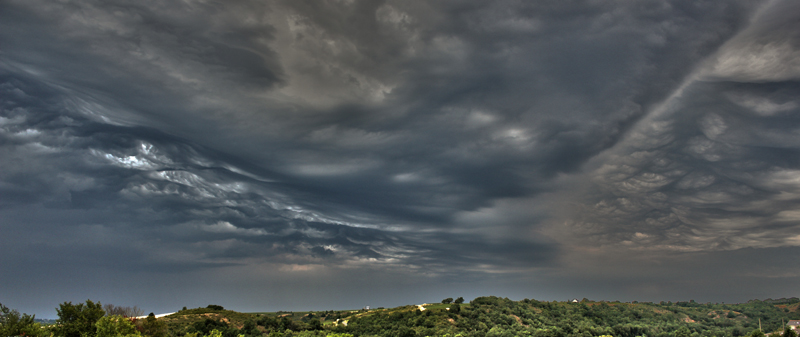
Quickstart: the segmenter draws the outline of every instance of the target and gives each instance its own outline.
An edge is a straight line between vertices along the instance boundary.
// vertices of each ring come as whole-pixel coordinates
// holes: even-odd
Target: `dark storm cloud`
[[[331,284],[365,284],[375,279],[412,290],[414,282],[398,280],[397,275],[415,275],[414,281],[442,280],[440,287],[500,284],[519,290],[524,284],[601,275],[580,256],[589,245],[598,256],[623,256],[629,250],[737,254],[737,249],[792,249],[797,246],[796,181],[797,43],[792,3],[657,1],[618,3],[439,1],[231,1],[223,2],[59,1],[7,1],[0,5],[0,153],[0,208],[4,264],[26,269],[26,260],[71,276],[79,289],[82,276],[62,266],[80,266],[106,277],[128,277],[132,280],[194,278],[186,289],[204,289],[208,284],[245,285],[248,290],[265,281],[286,286],[323,278]],[[624,270],[624,257],[605,264],[610,269]],[[31,241],[40,247],[37,254],[25,254]],[[679,258],[663,262],[677,269]]]
[[[327,42],[346,45],[368,64],[380,62],[383,70],[398,66],[396,59],[404,59],[402,77],[384,80],[395,86],[387,97],[401,113],[357,113],[333,128],[326,119],[325,131],[332,135],[348,136],[349,130],[398,134],[406,146],[381,155],[380,161],[402,164],[410,155],[428,164],[425,174],[445,173],[458,186],[467,189],[455,207],[467,209],[486,205],[493,198],[525,195],[537,190],[530,176],[547,179],[557,172],[572,171],[588,158],[613,143],[626,127],[641,116],[642,108],[659,100],[691,69],[691,65],[724,41],[722,37],[733,33],[746,18],[732,6],[706,8],[701,17],[691,5],[680,16],[656,15],[659,11],[669,12],[676,9],[654,3],[649,6],[618,9],[606,17],[609,7],[557,8],[555,17],[551,11],[514,3],[442,3],[437,5],[413,3],[388,3],[376,10],[376,16],[357,15],[362,8],[333,2],[326,6],[304,6],[292,1],[290,6],[300,15],[305,39],[310,33],[323,34]],[[349,53],[341,53],[321,61],[344,67],[355,58]],[[361,75],[383,79],[386,75],[366,67],[358,69]],[[707,15],[732,16],[730,21],[708,23]],[[698,37],[688,31],[711,30],[717,35]],[[348,15],[332,16],[327,13],[346,10]],[[624,25],[614,19],[637,20]],[[395,123],[389,128],[379,124],[388,122]]]
[[[604,224],[596,234],[598,239],[652,247],[664,245],[677,249],[698,250],[795,245],[797,227],[793,214],[796,204],[794,177],[796,173],[798,150],[794,126],[798,123],[793,113],[797,111],[792,102],[779,99],[788,92],[794,98],[800,93],[796,84],[749,84],[700,81],[690,85],[668,115],[647,121],[611,163],[607,162],[597,172],[595,178],[601,199],[586,207],[586,221]],[[777,107],[773,113],[765,114],[763,109],[741,101],[743,97],[754,97],[765,106]]]
[[[157,248],[158,254],[170,254],[176,249],[189,254],[165,261],[139,256],[125,265],[129,270],[142,262],[156,270],[162,265],[165,270],[224,266],[243,257],[303,264],[326,258],[326,263],[346,264],[353,259],[391,260],[414,265],[431,273],[430,266],[454,259],[475,259],[472,253],[453,254],[451,250],[481,243],[482,238],[466,235],[432,234],[409,238],[402,228],[388,232],[371,223],[359,223],[344,217],[335,218],[319,213],[313,200],[293,200],[321,190],[308,188],[309,183],[295,184],[287,177],[262,170],[259,175],[249,173],[217,159],[220,155],[149,128],[106,125],[67,113],[57,104],[46,104],[24,92],[37,90],[27,83],[8,77],[4,86],[6,95],[16,95],[19,99],[6,101],[5,137],[13,146],[5,146],[6,154],[25,147],[42,148],[39,152],[29,151],[21,161],[9,161],[3,176],[10,186],[4,186],[4,194],[10,196],[6,205],[7,218],[18,224],[37,222],[42,226],[68,226],[78,232],[73,245],[86,248],[86,255],[63,246],[42,248],[43,256],[53,256],[60,249],[68,249],[72,259],[111,268],[118,256],[96,253],[108,246],[95,247],[93,231],[103,231],[114,238],[125,237],[141,243],[139,248],[128,247],[128,255],[152,255],[145,252],[154,248],[147,241],[154,238],[170,248]],[[425,241],[448,242],[445,249],[425,245]],[[542,247],[541,254],[528,253],[540,260],[550,248]],[[492,262],[484,252],[479,259],[484,265]],[[17,212],[11,210],[19,207],[37,211]],[[17,114],[22,106],[27,106],[26,114]]]
[[[589,201],[579,210],[583,214],[568,221],[595,244],[627,245],[639,249],[655,249],[695,251],[797,246],[796,183],[798,148],[796,137],[798,104],[797,67],[779,60],[792,57],[792,46],[797,39],[796,24],[781,5],[765,9],[749,27],[728,42],[705,68],[701,69],[634,130],[625,142],[598,159]],[[773,48],[789,48],[786,53],[775,54]],[[741,53],[750,55],[746,60],[741,59]],[[762,46],[757,52],[754,45]]]

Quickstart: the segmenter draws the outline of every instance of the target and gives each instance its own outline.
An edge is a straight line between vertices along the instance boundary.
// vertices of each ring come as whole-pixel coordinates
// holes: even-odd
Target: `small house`
[[[787,327],[796,330],[800,329],[800,320],[791,320],[787,323]]]

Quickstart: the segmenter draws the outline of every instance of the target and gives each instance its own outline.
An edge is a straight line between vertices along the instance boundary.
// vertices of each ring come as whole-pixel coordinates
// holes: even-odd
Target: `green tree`
[[[794,330],[790,328],[786,328],[783,334],[783,337],[798,337],[798,335]]]
[[[113,315],[109,316],[105,316],[99,319],[95,325],[97,330],[97,337],[140,337],[141,335],[131,320],[120,315]]]
[[[35,322],[35,315],[31,316],[26,314],[21,314],[16,310],[9,309],[0,303],[0,336],[4,337],[13,336],[40,336],[44,334],[39,324]]]
[[[321,330],[322,328],[322,324],[318,318],[314,318],[310,320],[309,321],[308,323],[310,331],[311,330]]]
[[[59,317],[57,321],[57,326],[54,330],[55,336],[62,337],[96,337],[96,322],[106,314],[99,302],[95,303],[88,299],[85,304],[81,303],[74,305],[70,302],[65,302],[59,305],[56,309]]]
[[[691,335],[691,331],[685,326],[683,326],[674,332],[674,337],[690,337]]]
[[[449,304],[453,302],[453,298],[447,298],[443,300],[442,301],[441,303],[445,304]]]
[[[462,304],[464,302],[464,298],[463,297],[459,297],[453,302],[457,304]]]
[[[221,332],[229,329],[228,324],[222,321],[218,320],[213,320],[209,318],[204,319],[206,320],[196,322],[192,324],[192,330],[200,333],[206,335],[210,333],[210,331],[215,330],[215,329]]]
[[[747,336],[752,337],[764,337],[765,335],[761,330],[757,329],[755,329]]]
[[[258,330],[256,322],[252,319],[246,321],[241,329],[240,328],[239,334],[241,334],[245,336],[246,337],[260,337],[264,334],[259,330]]]
[[[153,337],[167,337],[167,328],[164,322],[158,321],[154,314],[151,312],[144,320],[141,325],[142,329],[142,333],[146,336]],[[211,330],[214,331],[220,332],[217,330]]]
[[[416,332],[412,329],[408,327],[404,326],[401,326],[397,331],[395,335],[397,337],[414,337],[416,336]]]

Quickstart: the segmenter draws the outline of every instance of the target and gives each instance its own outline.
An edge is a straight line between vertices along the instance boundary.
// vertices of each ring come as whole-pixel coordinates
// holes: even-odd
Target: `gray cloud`
[[[598,159],[592,177],[591,197],[579,209],[580,217],[570,219],[572,225],[581,229],[592,242],[603,245],[625,245],[639,249],[697,251],[796,246],[796,224],[792,210],[796,207],[795,184],[797,144],[794,139],[796,121],[792,115],[797,109],[794,101],[798,94],[796,83],[785,81],[784,74],[791,74],[791,62],[780,74],[752,68],[773,62],[775,56],[768,50],[751,56],[748,64],[732,65],[731,55],[753,49],[752,43],[767,45],[780,44],[793,39],[794,31],[779,29],[765,33],[787,8],[777,6],[764,9],[751,26],[727,43],[705,68],[701,68],[678,92],[655,109],[655,113],[640,123],[627,139]],[[755,41],[741,41],[754,36],[754,32],[761,32]],[[759,72],[758,76],[745,77],[747,72]]]
[[[382,293],[371,282],[385,282],[404,290],[387,299],[393,304],[451,288],[467,293],[530,297],[573,296],[559,286],[572,277],[579,284],[604,275],[602,266],[622,272],[631,251],[667,272],[679,267],[684,256],[707,257],[712,261],[790,251],[800,243],[796,235],[796,126],[797,97],[793,3],[647,1],[627,4],[546,2],[293,1],[163,2],[5,1],[0,7],[0,185],[0,222],[4,227],[2,263],[30,274],[12,283],[15,294],[48,287],[46,269],[71,280],[59,299],[30,301],[15,295],[7,305],[45,314],[60,301],[92,295],[119,300],[138,298],[114,295],[113,284],[124,284],[165,312],[185,304],[177,297],[224,285],[243,291],[221,291],[202,298],[234,301],[243,307],[267,310],[252,301],[274,299],[275,310],[303,292],[294,285],[342,290],[355,300],[325,293],[319,303],[362,306],[355,301]],[[145,296],[139,282],[176,282],[191,277],[174,295]],[[263,283],[282,288],[286,295],[243,296]],[[606,284],[645,284],[653,279],[626,274],[627,280],[608,278]],[[617,257],[614,263],[589,262],[581,254]],[[530,283],[543,284],[540,294],[526,293]],[[415,285],[435,282],[436,286],[415,293]],[[0,282],[11,284],[12,272],[2,271]],[[617,293],[600,286],[594,297]],[[753,284],[770,285],[769,279],[753,278]],[[657,293],[682,296],[677,289]]]

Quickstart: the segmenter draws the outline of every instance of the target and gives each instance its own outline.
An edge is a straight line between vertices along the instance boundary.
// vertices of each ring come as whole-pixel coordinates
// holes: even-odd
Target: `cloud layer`
[[[786,296],[800,275],[780,271],[781,259],[763,263],[759,258],[791,254],[799,246],[797,113],[800,108],[797,7],[793,2],[566,2],[278,1],[9,1],[0,4],[0,222],[3,228],[0,280],[18,294],[41,292],[43,296],[8,295],[7,305],[48,316],[58,302],[85,298],[168,311],[176,307],[220,301],[249,310],[364,306],[363,302],[398,305],[457,289],[467,296],[489,294],[532,298],[664,299],[733,300]],[[739,276],[728,268],[734,259],[752,271]],[[719,288],[717,281],[736,276],[745,284]],[[695,273],[678,288],[677,270]]]

